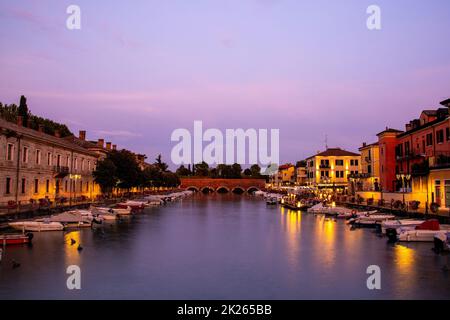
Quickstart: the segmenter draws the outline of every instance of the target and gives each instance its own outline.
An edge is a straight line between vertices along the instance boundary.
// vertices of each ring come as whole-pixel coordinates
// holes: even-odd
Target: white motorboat
[[[389,229],[397,229],[407,227],[414,228],[424,222],[424,220],[404,219],[400,219],[398,220],[387,220],[382,222],[381,224],[381,228],[382,234],[386,234],[386,230]]]
[[[353,218],[348,221],[349,224],[352,224],[356,226],[367,227],[374,227],[378,224],[382,223],[384,221],[395,219],[395,215],[377,215],[374,214],[370,215],[363,215],[356,218]]]
[[[266,201],[266,204],[269,205],[276,205],[278,203],[278,199],[274,197],[270,198],[269,197]]]
[[[88,227],[92,226],[93,218],[89,211],[89,215],[83,214],[84,212],[77,210],[72,211],[68,211],[55,215],[53,215],[48,218],[40,219],[36,219],[37,222],[43,222],[47,221],[52,222],[58,222],[62,224],[66,227]]]
[[[438,237],[440,233],[446,233],[450,231],[450,225],[440,225],[437,219],[431,219],[421,223],[421,224],[415,227],[405,227],[397,229],[397,240],[400,241],[411,242],[415,241],[420,242],[433,242],[436,234]]]
[[[130,215],[132,210],[131,209],[130,207],[126,208],[118,208],[100,207],[91,207],[90,209],[93,215]]]
[[[48,221],[29,221],[13,222],[9,223],[9,226],[17,230],[26,231],[36,232],[53,231],[59,231],[64,230],[64,226],[62,223],[58,222],[51,222],[47,220]]]

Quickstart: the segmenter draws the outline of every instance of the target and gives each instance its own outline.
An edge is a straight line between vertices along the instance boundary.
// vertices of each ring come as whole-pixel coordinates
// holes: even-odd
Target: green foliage
[[[61,137],[73,135],[66,125],[55,122],[49,119],[40,117],[32,114],[28,109],[26,99],[24,96],[21,96],[19,108],[17,105],[13,104],[8,105],[0,103],[0,117],[7,121],[11,122],[16,123],[19,115],[23,117],[23,124],[32,129],[38,130],[40,125],[42,126],[45,133],[52,135],[54,135],[56,131],[59,131]]]
[[[205,162],[204,161],[200,163],[194,165],[195,174],[196,176],[200,176],[205,177],[209,175],[209,165]]]
[[[260,177],[261,175],[261,169],[259,165],[257,164],[255,164],[250,167],[251,172],[251,176],[254,177]]]
[[[247,168],[247,169],[244,170],[243,174],[248,177],[252,175],[252,171],[251,170]]]
[[[160,153],[155,160],[155,161],[154,165],[161,171],[163,172],[167,171],[168,167],[168,165],[162,161],[162,158]]]
[[[94,180],[100,187],[103,193],[110,193],[117,183],[117,168],[111,159],[106,158],[105,160],[101,161],[97,164],[96,169],[93,173]]]
[[[176,174],[179,176],[185,177],[183,176],[188,176],[192,175],[192,172],[187,168],[183,165],[179,165],[181,166],[176,170]]]

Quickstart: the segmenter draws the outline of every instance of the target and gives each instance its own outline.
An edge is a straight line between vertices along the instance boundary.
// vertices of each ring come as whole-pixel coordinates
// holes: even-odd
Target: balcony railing
[[[438,168],[449,167],[450,165],[450,152],[446,151],[442,151],[440,152],[436,152],[434,156],[429,158],[429,164],[431,168]]]
[[[69,174],[69,167],[65,166],[54,166],[53,171],[56,177],[63,177]]]

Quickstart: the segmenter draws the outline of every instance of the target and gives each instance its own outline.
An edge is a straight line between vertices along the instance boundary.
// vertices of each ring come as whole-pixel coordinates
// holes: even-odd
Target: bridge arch
[[[190,186],[185,189],[189,191],[199,192],[199,188],[195,186]]]
[[[201,192],[204,193],[211,193],[215,192],[214,188],[210,186],[205,186],[201,188]]]
[[[230,189],[226,186],[219,186],[218,188],[217,186],[216,192],[219,193],[229,193],[230,191]]]
[[[257,191],[261,191],[259,190],[261,189],[255,186],[252,186],[246,189],[247,193],[252,193]]]
[[[232,191],[233,193],[237,194],[241,194],[245,192],[245,189],[240,186],[237,186],[233,188]]]

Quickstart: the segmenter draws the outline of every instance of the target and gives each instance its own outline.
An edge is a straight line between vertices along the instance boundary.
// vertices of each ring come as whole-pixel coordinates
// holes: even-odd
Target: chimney
[[[85,139],[86,141],[86,131],[84,130],[80,130],[79,133],[79,139],[84,141]]]
[[[115,144],[112,145],[112,150],[117,150],[117,145]]]
[[[365,142],[363,142],[363,147],[366,147],[367,145],[367,143]]]
[[[104,146],[104,139],[98,139],[98,144],[97,142],[98,147],[99,147],[103,148]]]
[[[38,126],[38,132],[43,133],[44,133],[44,125],[40,124]]]
[[[407,123],[405,126],[406,131],[410,131],[412,127],[412,124],[411,123]]]
[[[21,116],[17,116],[17,125],[19,126],[23,126],[23,117]]]
[[[106,148],[107,150],[111,150],[111,142],[106,142]]]
[[[58,138],[60,137],[60,131],[56,129],[54,133],[54,136]]]

